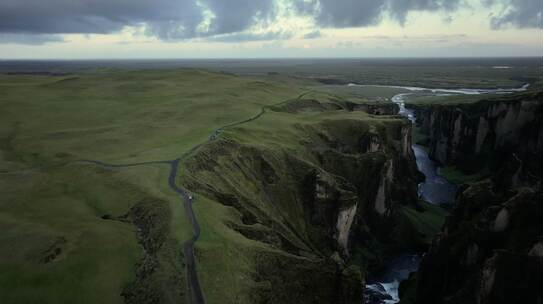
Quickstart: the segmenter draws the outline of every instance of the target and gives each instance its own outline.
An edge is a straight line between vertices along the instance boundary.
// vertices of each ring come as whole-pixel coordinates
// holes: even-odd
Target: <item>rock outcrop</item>
[[[293,113],[298,113],[311,111],[316,112],[322,112],[334,110],[359,111],[374,115],[394,115],[398,113],[399,107],[397,104],[388,102],[376,102],[358,103],[342,100],[335,100],[333,99],[326,102],[321,102],[314,99],[296,99],[298,100],[293,100],[282,105],[273,107],[274,111]]]
[[[527,303],[543,303],[543,295],[540,290],[543,285],[543,258],[541,250],[543,235],[543,191],[527,188],[520,188],[515,190],[503,191],[495,188],[495,184],[488,180],[473,185],[463,191],[458,198],[458,205],[444,227],[441,235],[436,238],[430,250],[423,259],[417,278],[417,289],[415,303],[449,304],[456,303],[474,304]]]
[[[397,114],[399,110],[399,106],[395,103],[385,102],[380,103],[376,102],[361,104],[348,102],[344,104],[346,108],[351,111],[361,111],[366,112],[373,115],[392,115]]]

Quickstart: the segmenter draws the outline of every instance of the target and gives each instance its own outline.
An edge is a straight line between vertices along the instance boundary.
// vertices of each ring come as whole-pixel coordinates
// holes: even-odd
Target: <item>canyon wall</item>
[[[418,125],[422,133],[428,137],[427,144],[429,148],[430,157],[445,165],[453,165],[465,173],[472,174],[484,169],[490,169],[490,171],[507,170],[518,173],[511,182],[517,186],[543,177],[543,166],[541,160],[543,156],[543,93],[528,93],[512,96],[505,96],[499,99],[483,100],[475,103],[451,105],[444,104],[418,105],[407,105],[415,110]],[[508,163],[510,167],[505,168],[504,163]]]
[[[230,131],[204,147],[186,162],[183,183],[186,188],[217,203],[234,210],[237,218],[224,223],[241,238],[251,241],[259,245],[241,253],[244,259],[259,261],[247,273],[255,283],[248,295],[254,303],[361,303],[365,271],[352,261],[354,251],[384,250],[387,245],[393,245],[402,206],[418,204],[417,190],[418,174],[411,146],[411,125],[407,120],[396,116],[373,116],[363,113],[351,115],[342,110],[334,114],[325,113],[318,119],[292,114],[300,110],[300,106],[286,105],[289,113],[282,113],[277,109],[266,116],[292,120],[292,125],[285,130],[267,129],[267,123],[273,123],[274,119],[263,119],[262,125],[266,126],[253,141],[251,126]],[[299,101],[315,110],[321,107],[311,101]]]
[[[469,304],[542,303],[543,267],[543,192],[537,189],[526,188],[504,191],[497,190],[491,181],[487,180],[473,185],[461,192],[457,200],[457,206],[445,225],[441,234],[435,238],[429,252],[424,256],[418,275],[410,282],[418,286],[412,302],[420,304],[461,303]]]
[[[427,135],[431,156],[443,164],[453,165],[469,174],[486,167],[490,174],[488,179],[460,187],[453,212],[423,259],[419,272],[401,285],[402,303],[435,304],[460,304],[543,303],[541,288],[543,281],[543,194],[541,188],[543,145],[543,93],[528,93],[491,100],[485,100],[472,104],[414,106],[422,132]]]

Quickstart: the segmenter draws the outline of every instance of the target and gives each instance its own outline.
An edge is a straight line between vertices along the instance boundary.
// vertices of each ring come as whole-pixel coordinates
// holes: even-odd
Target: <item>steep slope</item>
[[[458,199],[458,205],[446,224],[441,235],[435,240],[429,252],[423,260],[418,276],[418,289],[416,293],[416,303],[482,303],[540,303],[543,299],[540,288],[543,284],[543,225],[541,221],[543,217],[543,191],[526,188],[521,188],[514,191],[499,191],[491,181],[484,181],[471,186],[462,192]]]
[[[195,192],[201,201],[195,206],[209,215],[211,208],[220,210],[220,220],[203,215],[203,220],[209,231],[204,231],[197,251],[204,288],[210,302],[221,301],[248,303],[361,303],[364,272],[360,272],[360,264],[354,264],[353,252],[362,252],[379,256],[379,251],[390,249],[397,244],[395,237],[403,206],[418,207],[416,188],[418,175],[411,148],[410,124],[402,118],[393,116],[373,116],[363,112],[351,112],[310,101],[301,101],[297,106],[289,105],[267,113],[257,120],[225,131],[218,139],[206,145],[185,162],[185,170],[182,180],[184,187]],[[237,257],[223,261],[228,272],[222,267],[211,268],[207,265],[215,264],[216,250],[222,251],[222,255]],[[300,111],[300,104],[310,107],[313,111]],[[218,239],[224,238],[226,243],[220,247]],[[216,282],[217,277],[223,278],[223,282]]]

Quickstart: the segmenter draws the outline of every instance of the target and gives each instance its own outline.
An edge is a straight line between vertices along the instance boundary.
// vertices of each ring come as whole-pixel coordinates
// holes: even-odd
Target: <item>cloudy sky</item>
[[[0,0],[0,58],[188,58],[293,57],[425,57],[462,56],[543,56],[543,0]]]

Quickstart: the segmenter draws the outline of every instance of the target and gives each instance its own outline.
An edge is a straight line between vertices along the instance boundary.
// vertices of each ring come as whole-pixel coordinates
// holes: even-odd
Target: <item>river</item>
[[[418,270],[422,254],[420,253],[404,253],[393,258],[386,263],[386,269],[382,272],[373,277],[368,278],[364,293],[366,304],[393,304],[399,302],[398,289],[400,282],[408,278],[410,273]],[[425,181],[418,185],[418,189],[419,197],[428,202],[435,204],[453,204],[457,187],[439,174],[438,166],[429,156],[425,148],[419,145],[413,144],[412,148],[414,152],[418,169],[425,177]],[[381,86],[399,89],[403,89],[410,92],[398,94],[392,97],[392,102],[396,103],[399,107],[399,114],[407,118],[414,124],[416,121],[415,113],[405,106],[406,99],[413,95],[436,96],[460,95],[505,94],[526,91],[530,84],[526,84],[519,88],[509,89],[433,89],[417,87]],[[368,86],[364,85],[349,84],[349,86]]]

